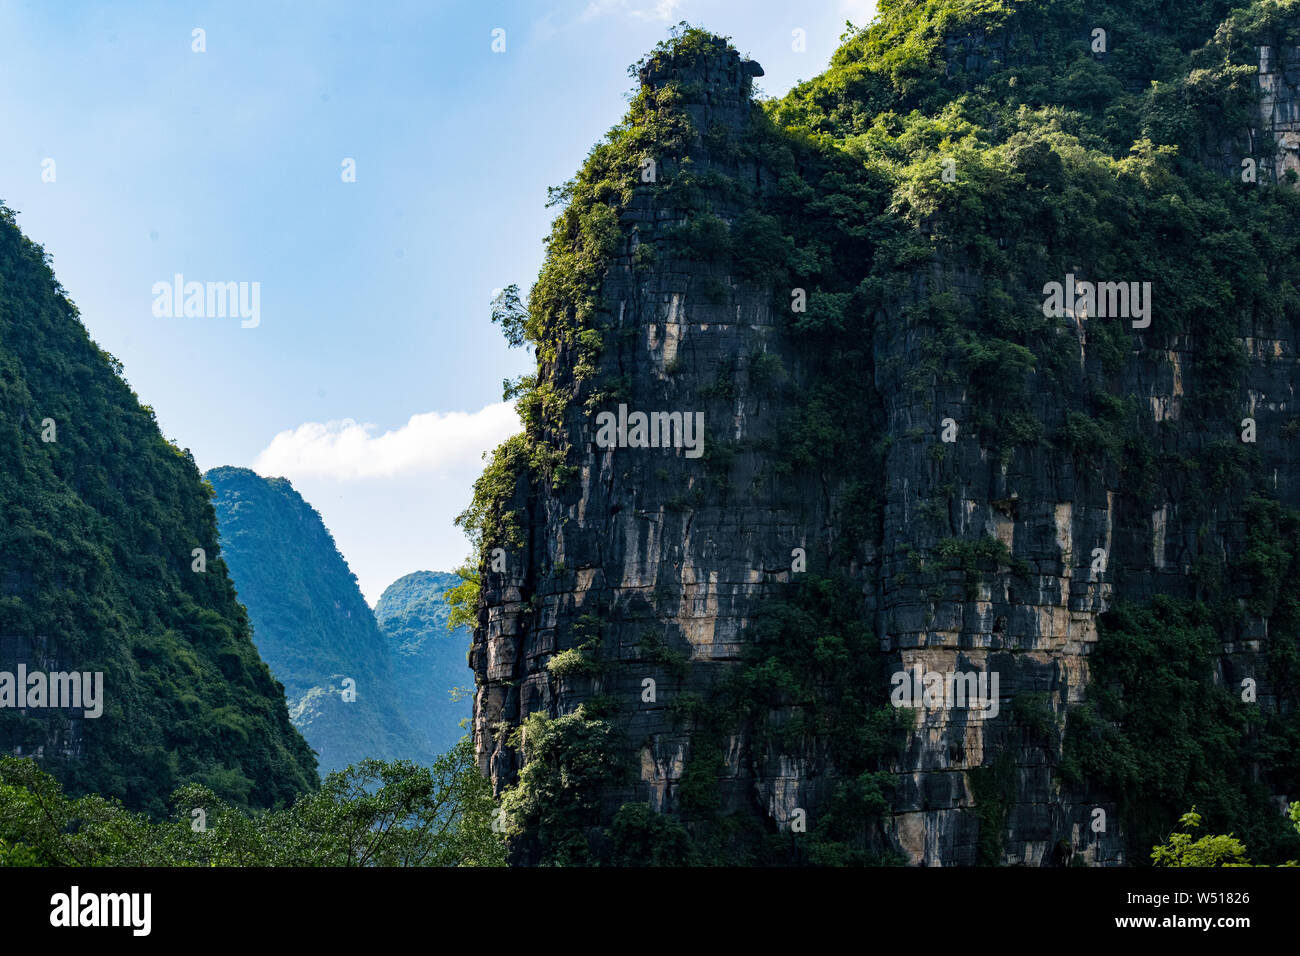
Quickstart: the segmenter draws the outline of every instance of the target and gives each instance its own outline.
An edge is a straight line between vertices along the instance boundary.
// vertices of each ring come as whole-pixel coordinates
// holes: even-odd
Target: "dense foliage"
[[[1209,834],[1197,836],[1195,831],[1202,825],[1202,817],[1195,806],[1178,820],[1183,832],[1172,831],[1164,843],[1152,847],[1150,857],[1153,865],[1164,867],[1182,867],[1251,866],[1247,847],[1233,834]],[[1289,806],[1289,816],[1296,830],[1300,833],[1300,801]],[[1292,859],[1280,865],[1297,866],[1297,862]]]
[[[463,624],[456,628],[450,627],[453,609],[444,594],[462,581],[456,573],[417,571],[398,579],[386,588],[375,607],[375,618],[388,643],[394,669],[393,691],[401,700],[412,726],[422,733],[437,752],[449,748],[464,734],[461,724],[471,718],[473,677],[466,660],[472,634]]]
[[[871,629],[862,619],[850,581],[809,573],[763,604],[754,626],[754,642],[741,666],[724,673],[710,697],[676,701],[679,720],[693,731],[691,756],[678,788],[684,820],[695,851],[694,862],[742,865],[861,865],[897,863],[883,839],[882,817],[893,803],[895,780],[889,769],[900,755],[908,716],[888,704],[886,665]],[[718,774],[722,768],[725,737],[744,731],[756,766],[788,759],[807,763],[834,780],[832,793],[805,834],[795,837],[785,820],[774,830],[755,825],[754,807],[722,812]]]
[[[600,850],[593,848],[593,835],[599,833],[601,802],[605,789],[626,782],[630,769],[620,757],[621,735],[598,706],[581,705],[574,712],[551,719],[541,712],[533,713],[517,731],[514,743],[528,755],[517,785],[504,794],[501,802],[508,836],[526,836],[528,844],[523,862],[551,865],[590,865],[600,861]]]
[[[38,669],[103,672],[105,706],[99,719],[82,719],[77,711],[0,709],[0,748],[33,756],[73,794],[109,794],[131,809],[162,814],[168,794],[184,783],[201,784],[238,807],[280,807],[317,784],[313,754],[289,721],[282,689],[259,657],[221,555],[213,510],[192,456],[163,438],[153,415],[123,380],[121,364],[94,345],[48,265],[48,255],[20,233],[12,211],[0,205],[0,670],[13,671],[19,661]],[[204,549],[207,569],[195,571],[195,549]]]
[[[1276,863],[1300,857],[1300,837],[1279,814],[1272,794],[1300,792],[1300,513],[1260,493],[1268,482],[1231,459],[1209,474],[1207,484],[1187,505],[1211,514],[1215,501],[1240,500],[1244,529],[1239,550],[1227,556],[1209,555],[1196,569],[1198,600],[1158,597],[1145,608],[1122,602],[1100,619],[1100,639],[1090,661],[1092,676],[1088,703],[1072,712],[1065,740],[1062,774],[1068,782],[1098,784],[1119,800],[1131,851],[1136,856],[1175,823],[1179,807],[1197,805],[1209,828],[1237,832],[1259,862]],[[1250,619],[1268,621],[1267,655],[1244,671],[1222,656],[1226,638],[1241,640]]]
[[[1266,709],[1242,699],[1242,687],[1216,680],[1216,664],[1221,648],[1221,633],[1232,626],[1227,609],[1159,597],[1147,608],[1120,605],[1102,618],[1103,634],[1092,659],[1093,675],[1089,702],[1071,715],[1062,770],[1066,780],[1100,785],[1118,798],[1128,840],[1136,854],[1169,828],[1179,806],[1197,804],[1211,828],[1239,833],[1261,862],[1274,863],[1300,857],[1300,837],[1278,812],[1272,792],[1294,793],[1300,781],[1300,724],[1295,709],[1296,683],[1280,671],[1282,661],[1296,661],[1296,633],[1274,634],[1272,685],[1281,706]]]
[[[319,791],[302,795],[287,809],[247,814],[199,784],[186,785],[172,794],[170,818],[156,823],[96,794],[73,799],[32,761],[0,756],[0,866],[496,866],[504,864],[504,845],[493,826],[494,804],[488,783],[479,772],[467,737],[430,765],[369,760],[328,775]]]

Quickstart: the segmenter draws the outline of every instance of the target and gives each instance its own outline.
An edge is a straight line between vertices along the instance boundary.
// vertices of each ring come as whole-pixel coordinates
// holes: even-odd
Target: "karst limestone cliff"
[[[848,36],[828,75],[763,108],[753,98],[761,68],[720,39],[690,30],[643,60],[629,118],[564,190],[564,205],[524,324],[539,356],[537,376],[521,385],[527,434],[501,450],[480,485],[474,526],[482,543],[474,730],[480,761],[511,810],[515,861],[663,858],[675,862],[903,862],[920,865],[1129,863],[1144,815],[1119,773],[1109,725],[1127,727],[1095,691],[1090,664],[1103,632],[1126,633],[1121,606],[1175,628],[1164,600],[1235,609],[1235,617],[1177,618],[1215,645],[1189,683],[1230,702],[1251,682],[1250,721],[1291,720],[1295,623],[1276,587],[1266,595],[1260,574],[1292,574],[1297,442],[1294,264],[1249,247],[1227,252],[1213,213],[1194,204],[1209,188],[1235,211],[1229,224],[1295,250],[1293,175],[1300,133],[1300,49],[1287,11],[1215,28],[1231,9],[1204,11],[1146,84],[1133,30],[1114,29],[1100,52],[1088,21],[969,13],[939,34],[907,19],[926,4],[894,4],[874,28]],[[984,689],[979,706],[895,707],[900,679],[936,672]],[[1049,283],[1122,283],[1129,312],[1070,302],[1054,316],[1044,295]],[[1250,754],[1260,805],[1285,798],[1287,773]],[[693,449],[681,427],[701,414],[703,445]],[[1171,798],[1144,777],[1148,808]],[[1212,115],[1197,97],[1244,106]],[[884,60],[915,41],[925,56]],[[652,434],[633,434],[640,411]]]

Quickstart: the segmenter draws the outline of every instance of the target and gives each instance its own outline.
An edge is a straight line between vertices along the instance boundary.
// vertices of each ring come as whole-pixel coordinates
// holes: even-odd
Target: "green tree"
[[[1191,831],[1201,826],[1201,817],[1194,808],[1180,818],[1179,825],[1189,832],[1172,832],[1165,843],[1152,848],[1151,858],[1155,866],[1184,867],[1251,866],[1245,846],[1233,835],[1206,835],[1196,839]]]
[[[496,294],[491,301],[491,322],[500,325],[510,347],[521,347],[525,342],[528,317],[527,305],[521,299],[518,284],[510,284]]]
[[[480,575],[471,558],[454,572],[461,578],[460,583],[444,591],[444,600],[452,610],[446,625],[451,631],[463,626],[473,629],[477,626],[480,583]]]
[[[504,866],[504,842],[492,829],[495,806],[489,782],[479,773],[469,738],[463,740],[427,768],[407,761],[366,760],[328,776],[319,791],[302,796],[286,810],[247,814],[199,784],[186,785],[172,794],[173,818],[158,823],[98,795],[69,798],[59,783],[29,759],[0,757],[0,866]]]

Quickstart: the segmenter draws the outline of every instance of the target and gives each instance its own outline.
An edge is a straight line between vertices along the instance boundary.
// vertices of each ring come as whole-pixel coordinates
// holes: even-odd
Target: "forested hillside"
[[[407,719],[409,702],[398,687],[389,648],[351,572],[318,513],[282,478],[264,478],[246,468],[220,467],[205,474],[215,490],[215,506],[223,547],[240,599],[248,607],[256,647],[285,688],[293,721],[318,753],[322,775],[369,758],[426,762],[433,757],[428,741]]]
[[[396,688],[405,703],[412,724],[423,732],[438,754],[449,750],[468,731],[459,724],[471,717],[473,677],[466,660],[472,634],[467,627],[448,629],[451,608],[444,599],[444,592],[462,582],[455,573],[418,571],[398,579],[386,588],[375,608],[375,618],[388,641],[394,664]]]
[[[125,382],[121,365],[92,342],[41,248],[20,233],[14,212],[0,205],[0,670],[103,672],[103,713],[95,719],[74,708],[0,708],[0,751],[33,756],[73,794],[92,792],[118,798],[129,808],[161,814],[172,791],[184,783],[202,784],[238,807],[276,807],[317,786],[314,756],[289,719],[283,693],[252,644],[249,624],[222,559],[213,508],[191,455],[163,438],[153,415]]]

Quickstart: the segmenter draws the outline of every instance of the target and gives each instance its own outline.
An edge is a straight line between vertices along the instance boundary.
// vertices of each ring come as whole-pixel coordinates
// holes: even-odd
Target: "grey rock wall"
[[[793,547],[829,561],[838,539],[834,517],[848,489],[817,474],[776,475],[757,449],[778,438],[778,425],[800,390],[772,391],[751,380],[753,357],[775,354],[794,383],[808,383],[807,361],[783,333],[771,290],[739,281],[716,265],[663,259],[639,269],[632,250],[688,214],[663,204],[646,188],[624,214],[627,241],[603,282],[603,300],[613,324],[597,377],[625,380],[622,399],[630,409],[705,412],[709,448],[735,447],[720,491],[706,461],[688,459],[680,449],[605,449],[596,447],[594,417],[575,400],[566,419],[581,470],[577,489],[517,495],[528,545],[508,558],[506,573],[484,577],[482,617],[470,657],[478,679],[473,730],[481,762],[499,790],[513,782],[521,758],[502,733],[535,711],[566,714],[597,693],[637,701],[642,676],[656,679],[659,698],[621,721],[640,779],[624,790],[605,795],[610,810],[631,799],[672,811],[693,740],[667,709],[677,694],[709,691],[721,669],[738,662],[760,603],[789,578]],[[1044,448],[1023,447],[1003,460],[963,427],[941,459],[934,454],[942,417],[966,424],[974,416],[966,386],[934,382],[919,392],[904,380],[922,361],[929,320],[900,300],[876,315],[873,343],[876,416],[886,441],[882,532],[837,569],[862,589],[862,618],[872,623],[890,670],[971,671],[999,675],[999,716],[988,720],[961,708],[909,711],[913,726],[895,771],[898,793],[883,836],[887,847],[919,866],[975,864],[979,831],[971,772],[1010,754],[1015,794],[1003,825],[1003,864],[1124,863],[1123,832],[1112,795],[1071,793],[1054,772],[1060,756],[1060,734],[1039,737],[1009,718],[1019,694],[1044,695],[1060,729],[1085,692],[1098,618],[1119,596],[1142,602],[1157,593],[1189,593],[1187,573],[1196,555],[1222,545],[1224,527],[1202,535],[1203,517],[1183,514],[1184,477],[1163,475],[1153,498],[1138,494],[1109,475]],[[778,825],[798,806],[814,817],[827,798],[835,770],[815,740],[797,754],[759,752],[739,734],[723,741],[722,810],[750,809]],[[1288,328],[1244,327],[1239,332],[1251,360],[1244,400],[1258,419],[1260,453],[1283,501],[1300,505],[1294,444],[1276,438],[1295,416],[1296,346]],[[1176,340],[1155,358],[1129,361],[1123,385],[1150,413],[1150,436],[1164,450],[1188,454],[1236,434],[1235,410],[1225,408],[1221,434],[1179,430],[1191,341]],[[685,106],[698,130],[721,124],[738,131],[746,120],[754,65],[721,51],[696,78],[698,92]],[[1293,168],[1297,94],[1294,57],[1261,56],[1262,119],[1279,143],[1277,169]],[[591,614],[606,622],[604,654],[627,665],[608,678],[554,677],[545,668],[582,616]],[[1018,563],[970,578],[927,557],[948,537],[999,540]],[[936,263],[915,275],[916,300],[934,285],[973,297],[978,283],[952,263]],[[1221,675],[1230,685],[1260,672],[1260,640],[1225,644]],[[722,164],[698,139],[688,152],[697,166],[761,182],[765,169]],[[1058,422],[1067,399],[1032,387],[1033,415]],[[645,649],[647,637],[689,657],[682,677]],[[1093,366],[1085,321],[1074,323],[1070,346],[1084,371]],[[1094,834],[1089,824],[1098,806],[1107,812],[1108,831]],[[1092,570],[1095,548],[1106,551],[1106,570]],[[726,398],[715,385],[720,372],[735,386]]]

